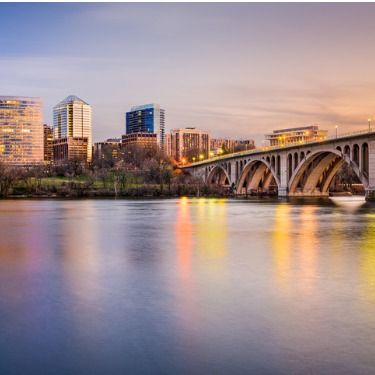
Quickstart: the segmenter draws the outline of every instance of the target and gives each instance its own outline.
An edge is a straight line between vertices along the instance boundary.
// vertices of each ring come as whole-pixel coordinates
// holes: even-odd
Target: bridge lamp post
[[[203,160],[204,159],[204,155],[202,154],[200,154],[199,157],[200,160]]]
[[[368,132],[371,132],[371,124],[372,118],[370,118],[372,117],[368,118]]]
[[[338,138],[338,125],[335,126],[336,138]]]

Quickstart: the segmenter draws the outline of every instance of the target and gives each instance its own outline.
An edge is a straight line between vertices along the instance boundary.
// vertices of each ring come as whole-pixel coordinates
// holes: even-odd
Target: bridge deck
[[[180,165],[181,168],[188,168],[207,164],[218,161],[222,161],[229,160],[234,158],[250,156],[262,154],[272,152],[283,151],[302,147],[320,145],[329,144],[333,143],[347,139],[351,139],[360,138],[364,136],[375,135],[375,130],[367,130],[369,129],[355,132],[347,133],[336,136],[330,136],[323,140],[319,141],[300,142],[286,145],[282,146],[267,146],[250,150],[245,151],[241,151],[220,156],[210,158],[197,162],[184,165]]]

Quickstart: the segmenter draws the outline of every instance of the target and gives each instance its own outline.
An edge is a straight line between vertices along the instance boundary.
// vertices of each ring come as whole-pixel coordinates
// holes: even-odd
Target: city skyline
[[[44,122],[52,124],[52,107],[62,98],[73,93],[86,99],[93,107],[93,140],[97,141],[117,135],[123,127],[124,112],[138,103],[159,102],[167,112],[166,130],[191,126],[205,129],[218,136],[253,137],[259,145],[265,134],[274,129],[315,124],[332,132],[337,124],[343,132],[365,128],[368,117],[374,114],[375,93],[372,87],[375,77],[372,71],[372,43],[375,33],[372,21],[375,9],[373,4],[184,4],[0,4],[0,20],[3,33],[0,61],[3,94],[42,97],[44,102]]]

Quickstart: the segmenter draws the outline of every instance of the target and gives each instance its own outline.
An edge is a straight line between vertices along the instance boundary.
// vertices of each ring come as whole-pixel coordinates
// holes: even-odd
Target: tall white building
[[[69,139],[73,139],[75,141],[80,140],[86,144],[87,142],[87,160],[89,163],[92,159],[92,111],[90,105],[76,96],[72,95],[66,98],[55,106],[53,110],[53,124],[54,140],[66,140],[66,144],[70,144]]]

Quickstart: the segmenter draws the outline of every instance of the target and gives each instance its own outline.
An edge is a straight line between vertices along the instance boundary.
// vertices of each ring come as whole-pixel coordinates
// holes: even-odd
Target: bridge
[[[231,188],[238,195],[253,193],[266,193],[277,192],[279,197],[297,196],[320,197],[329,195],[329,188],[334,177],[344,163],[350,165],[366,190],[366,199],[375,201],[375,131],[368,130],[347,134],[343,134],[320,141],[316,141],[280,146],[267,147],[234,153],[208,159],[180,167],[194,176],[201,178],[206,183]]]

